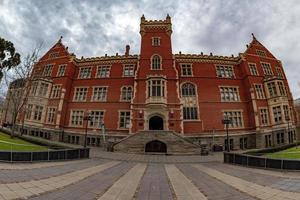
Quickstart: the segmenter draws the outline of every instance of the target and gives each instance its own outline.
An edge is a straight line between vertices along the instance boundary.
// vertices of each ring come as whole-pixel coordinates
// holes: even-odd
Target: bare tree
[[[7,85],[8,89],[5,102],[4,109],[4,116],[1,118],[7,122],[7,115],[10,114],[10,120],[9,124],[11,127],[11,137],[14,137],[15,133],[16,127],[17,122],[22,122],[24,125],[24,119],[26,112],[26,106],[28,98],[31,88],[33,79],[38,75],[33,70],[34,66],[38,59],[40,51],[42,47],[42,43],[38,44],[22,61],[19,65],[13,68],[9,72],[5,70],[4,76],[5,84]],[[21,134],[23,131],[21,129]]]

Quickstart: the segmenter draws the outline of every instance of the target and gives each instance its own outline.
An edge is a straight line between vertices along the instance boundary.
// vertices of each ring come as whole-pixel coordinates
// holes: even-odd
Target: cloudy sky
[[[141,14],[145,14],[146,19],[164,19],[168,12],[172,18],[173,30],[172,40],[173,44],[173,53],[181,52],[186,53],[198,53],[203,52],[207,54],[211,52],[218,55],[236,55],[246,49],[245,45],[251,41],[252,31],[256,36],[276,57],[282,61],[285,69],[294,98],[300,98],[300,41],[300,1],[296,0],[187,0],[174,1],[170,0],[143,0],[139,1],[109,0],[0,0],[0,36],[12,41],[20,53],[26,55],[39,41],[44,43],[43,53],[54,44],[62,34],[64,43],[68,46],[70,51],[75,53],[79,57],[85,57],[100,56],[106,53],[112,55],[116,53],[124,53],[125,45],[130,44],[132,53],[139,53],[140,42],[139,27]]]

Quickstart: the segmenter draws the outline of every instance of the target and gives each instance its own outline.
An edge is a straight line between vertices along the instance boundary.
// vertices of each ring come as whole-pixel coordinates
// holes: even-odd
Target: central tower
[[[140,28],[141,40],[141,44],[140,55],[135,76],[135,92],[132,104],[133,111],[131,132],[135,133],[141,130],[153,130],[153,127],[158,127],[158,130],[171,130],[181,134],[182,130],[182,126],[180,102],[178,87],[178,76],[172,52],[171,38],[172,30],[171,18],[168,14],[165,20],[146,20],[143,14],[141,18]],[[154,119],[160,119],[160,126],[157,125],[158,120],[152,120]]]

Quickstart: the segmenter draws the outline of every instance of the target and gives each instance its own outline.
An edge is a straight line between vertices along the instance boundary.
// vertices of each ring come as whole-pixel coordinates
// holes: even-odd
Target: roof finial
[[[251,33],[252,36],[255,41],[256,39],[256,38],[254,34],[255,33]]]
[[[58,42],[61,43],[63,38],[63,36],[60,36],[60,38]]]
[[[171,20],[171,18],[169,14],[167,14],[166,19],[167,22],[170,22]]]
[[[145,18],[144,13],[141,18],[141,21],[144,22],[145,20]]]

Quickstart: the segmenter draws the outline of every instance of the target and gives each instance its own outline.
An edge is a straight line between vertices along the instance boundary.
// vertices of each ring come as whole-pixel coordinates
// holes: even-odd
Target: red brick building
[[[196,143],[216,144],[224,144],[226,132],[222,120],[227,117],[233,121],[229,126],[230,144],[231,148],[238,149],[257,147],[267,147],[287,143],[291,143],[296,140],[295,127],[295,111],[291,94],[281,62],[253,36],[252,40],[245,51],[237,56],[218,56],[214,55],[173,53],[171,40],[172,30],[171,19],[168,15],[165,20],[146,20],[143,15],[140,26],[141,47],[139,56],[130,54],[130,47],[126,46],[125,55],[106,56],[89,58],[78,58],[69,52],[60,39],[38,62],[33,73],[42,75],[32,83],[31,95],[26,110],[24,122],[27,134],[73,143],[83,144],[86,125],[88,130],[88,144],[98,145],[102,142],[101,127],[104,122],[106,136],[111,140],[116,140],[146,130],[171,131],[188,138]],[[83,120],[86,115],[91,117],[90,121]]]

